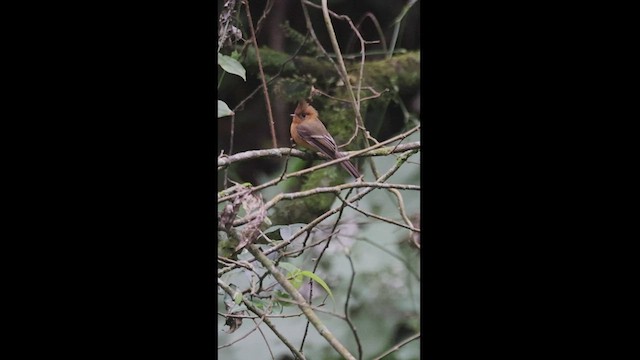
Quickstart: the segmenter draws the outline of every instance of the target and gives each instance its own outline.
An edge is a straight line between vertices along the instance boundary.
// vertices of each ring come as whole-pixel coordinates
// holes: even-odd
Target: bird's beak
[[[295,116],[295,114],[290,114],[291,117]]]

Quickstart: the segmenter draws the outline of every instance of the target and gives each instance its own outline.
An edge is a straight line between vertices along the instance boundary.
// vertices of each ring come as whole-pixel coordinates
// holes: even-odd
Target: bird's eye
[[[301,113],[300,116],[303,120],[305,118],[307,114],[305,113]]]

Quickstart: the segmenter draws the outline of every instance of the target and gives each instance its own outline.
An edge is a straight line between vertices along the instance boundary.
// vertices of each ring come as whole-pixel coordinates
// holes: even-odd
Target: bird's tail
[[[356,179],[357,179],[361,176],[360,175],[358,171],[354,165],[348,160],[346,161],[340,162],[340,165],[347,171]],[[343,157],[345,155],[339,154],[339,157]]]

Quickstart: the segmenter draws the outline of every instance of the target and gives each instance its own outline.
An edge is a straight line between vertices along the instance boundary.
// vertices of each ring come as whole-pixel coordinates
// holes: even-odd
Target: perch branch
[[[217,164],[219,170],[233,163],[243,161],[265,157],[281,157],[287,155],[308,160],[326,159],[318,155],[320,153],[312,153],[289,148],[277,148],[275,149],[252,150],[234,154],[230,156],[226,155],[218,157]],[[421,147],[421,141],[404,144],[396,146],[386,147],[380,148],[356,155],[352,156],[353,158],[375,156],[382,156],[389,155],[393,153],[398,153],[413,149],[417,149]],[[343,154],[350,155],[356,153],[356,151],[347,151]]]
[[[395,141],[404,139],[412,133],[420,129],[420,124],[414,128],[404,133],[369,147],[365,149],[349,153],[349,155],[330,161],[325,162],[316,166],[292,173],[290,173],[250,189],[251,192],[255,192],[274,185],[281,181],[291,177],[300,176],[325,167],[344,161],[346,161],[351,158],[358,155],[363,154],[371,150],[378,148]],[[218,203],[229,200],[238,195],[236,194],[218,198]],[[418,150],[409,150],[413,152]]]

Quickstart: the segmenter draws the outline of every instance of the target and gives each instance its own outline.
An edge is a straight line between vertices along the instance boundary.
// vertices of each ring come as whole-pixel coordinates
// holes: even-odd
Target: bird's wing
[[[332,159],[343,157],[343,154],[340,153],[334,139],[329,135],[322,123],[311,126],[321,126],[320,130],[323,130],[324,135],[313,135],[312,127],[303,122],[297,126],[297,133],[302,139],[325,155]],[[354,165],[348,161],[344,161],[339,164],[344,168],[356,179],[360,177],[358,171]],[[317,133],[318,127],[315,132]]]
[[[297,126],[297,131],[299,136],[308,143],[313,146],[317,148],[317,150],[331,158],[335,158],[337,151],[337,146],[334,139],[329,135],[325,128],[324,131],[325,134],[321,135],[314,135],[310,127],[308,127],[304,122]]]

